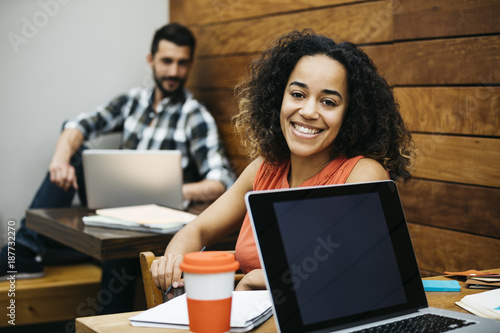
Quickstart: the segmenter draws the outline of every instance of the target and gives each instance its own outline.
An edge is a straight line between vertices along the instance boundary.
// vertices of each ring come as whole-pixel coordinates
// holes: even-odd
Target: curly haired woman
[[[183,285],[179,265],[185,253],[197,251],[216,242],[231,233],[240,230],[236,246],[236,256],[245,275],[238,285],[236,290],[261,289],[266,287],[244,200],[245,193],[252,190],[262,190],[303,186],[313,186],[392,179],[405,182],[410,178],[415,151],[411,136],[402,119],[392,92],[384,78],[379,75],[376,68],[366,54],[351,43],[346,42],[337,44],[331,39],[308,30],[294,31],[281,37],[276,44],[264,52],[251,66],[248,77],[237,88],[240,112],[235,118],[235,124],[254,159],[230,189],[193,221],[176,234],[166,249],[164,256],[153,262],[151,269],[156,285],[164,291],[172,284],[174,288]]]

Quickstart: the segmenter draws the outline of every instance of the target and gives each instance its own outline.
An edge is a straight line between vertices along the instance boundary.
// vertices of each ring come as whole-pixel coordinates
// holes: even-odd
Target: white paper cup
[[[235,259],[234,254],[226,252],[206,251],[204,252],[189,253],[185,255],[180,267],[184,274],[184,279],[188,305],[189,323],[189,327],[192,332],[201,333],[214,333],[229,332],[230,326],[232,292],[234,288],[234,279],[235,271],[239,268],[239,264]]]

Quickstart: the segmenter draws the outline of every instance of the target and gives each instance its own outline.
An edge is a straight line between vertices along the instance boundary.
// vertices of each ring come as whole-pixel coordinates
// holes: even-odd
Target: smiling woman
[[[235,118],[235,124],[255,160],[244,170],[233,186],[212,205],[175,235],[167,247],[164,257],[150,265],[156,285],[164,290],[171,284],[182,285],[179,265],[184,254],[200,250],[204,246],[210,246],[230,233],[239,230],[235,253],[241,269],[245,273],[236,290],[260,289],[266,288],[251,227],[244,200],[245,192],[303,186],[314,186],[383,180],[391,177],[396,180],[407,180],[410,176],[414,152],[413,143],[399,112],[391,90],[365,53],[349,42],[337,44],[332,40],[307,30],[302,32],[294,31],[284,36],[251,65],[247,78],[237,88],[239,103],[239,113]]]

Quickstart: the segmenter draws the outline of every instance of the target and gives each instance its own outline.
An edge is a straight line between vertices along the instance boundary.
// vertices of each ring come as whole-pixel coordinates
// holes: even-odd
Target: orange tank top
[[[320,172],[300,185],[301,187],[306,186],[314,186],[340,184],[345,183],[352,170],[356,164],[364,156],[357,156],[350,159],[343,157],[338,157],[331,162]],[[239,261],[241,269],[245,274],[255,269],[261,268],[248,214],[247,213],[243,222],[237,241],[235,249],[236,259]],[[270,165],[264,162],[260,167],[254,180],[253,191],[263,190],[289,188],[288,177],[291,162],[287,161],[277,166]]]

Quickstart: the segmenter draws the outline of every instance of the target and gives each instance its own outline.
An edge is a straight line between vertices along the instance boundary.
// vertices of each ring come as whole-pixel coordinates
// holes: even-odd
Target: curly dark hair
[[[348,73],[348,84],[349,102],[346,114],[337,137],[332,145],[331,158],[343,155],[349,158],[361,155],[377,160],[389,171],[392,179],[406,181],[411,177],[412,167],[415,155],[415,148],[409,132],[399,112],[399,107],[387,82],[378,72],[372,61],[365,53],[350,42],[336,44],[332,39],[316,34],[310,28],[302,31],[293,31],[280,37],[277,42],[252,63],[249,68],[247,78],[236,87],[236,93],[239,100],[239,113],[233,118],[236,128],[250,152],[251,157],[261,156],[270,163],[278,164],[289,158],[290,152],[280,127],[280,113],[282,101],[287,82],[298,61],[304,56],[325,55],[341,63]]]

